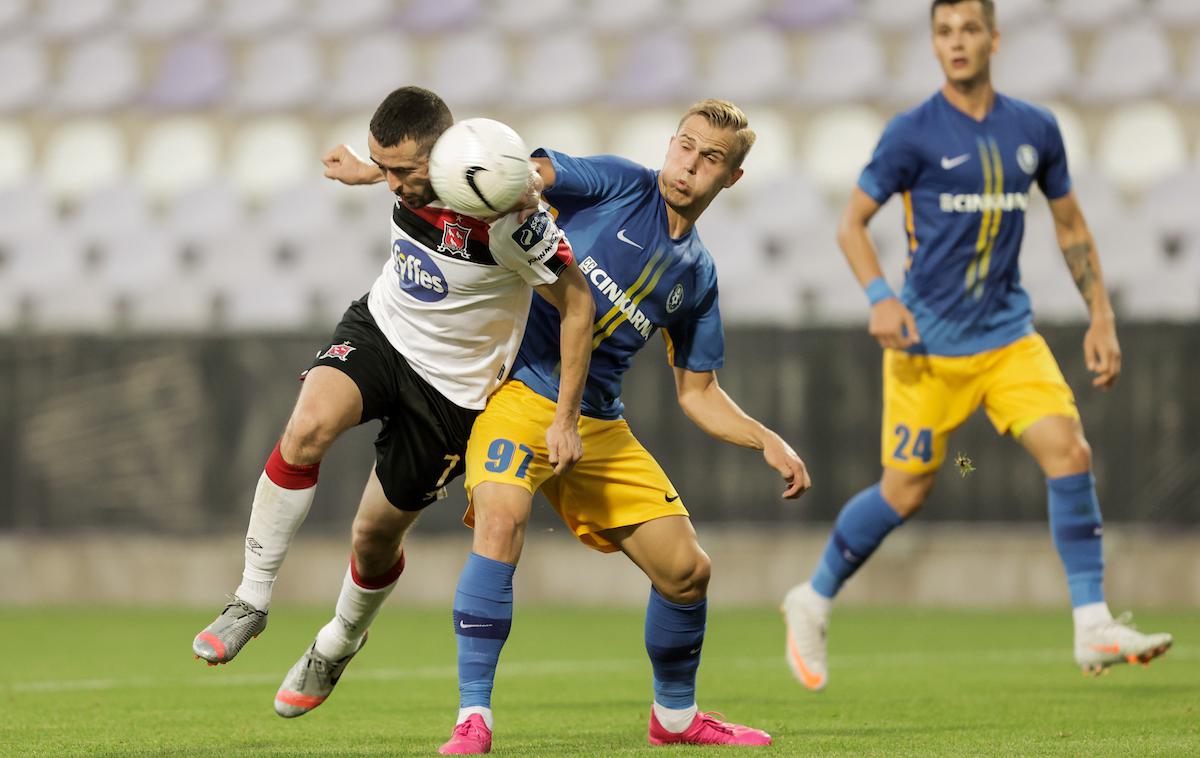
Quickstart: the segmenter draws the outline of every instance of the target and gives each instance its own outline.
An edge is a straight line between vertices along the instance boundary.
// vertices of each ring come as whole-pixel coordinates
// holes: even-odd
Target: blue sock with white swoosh
[[[1078,607],[1105,602],[1103,587],[1104,563],[1102,551],[1102,521],[1093,476],[1090,471],[1074,475],[1048,479],[1049,519],[1054,543],[1066,571],[1072,606]]]
[[[514,565],[490,559],[473,552],[468,557],[458,584],[453,607],[453,621],[457,641],[460,699],[460,708],[477,707],[489,708],[496,668],[501,650],[510,632],[512,616]]]
[[[706,626],[707,599],[687,606],[673,603],[661,596],[656,589],[651,588],[645,623],[645,645],[652,664],[655,702],[669,709],[687,709],[695,704],[695,683]]]

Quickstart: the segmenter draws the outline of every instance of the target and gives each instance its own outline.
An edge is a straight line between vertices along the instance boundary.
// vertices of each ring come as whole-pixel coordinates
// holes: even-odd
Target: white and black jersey
[[[489,225],[434,203],[414,211],[398,201],[393,211],[391,257],[371,289],[368,302],[372,316],[393,347],[405,357],[415,372],[452,402],[465,408],[482,409],[487,399],[508,374],[523,336],[531,298],[530,286],[553,283],[574,257],[568,242],[546,210],[537,211],[523,221],[513,213]]]

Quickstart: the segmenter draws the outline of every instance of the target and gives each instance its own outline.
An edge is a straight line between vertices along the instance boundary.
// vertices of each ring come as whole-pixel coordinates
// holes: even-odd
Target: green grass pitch
[[[773,733],[772,748],[650,748],[645,739],[651,680],[641,641],[640,612],[519,608],[501,663],[495,698],[497,756],[697,755],[699,751],[777,755],[1069,755],[1073,756],[1200,755],[1200,614],[1193,612],[1139,614],[1140,628],[1174,632],[1176,648],[1148,668],[1121,666],[1102,678],[1084,678],[1070,661],[1070,616],[1064,612],[992,612],[844,609],[835,614],[831,640],[831,684],[821,695],[806,692],[793,682],[783,659],[782,621],[774,610],[712,609],[699,684],[699,706]],[[449,610],[405,608],[399,591],[328,703],[303,718],[287,721],[274,715],[271,698],[282,676],[328,616],[324,611],[275,608],[266,633],[229,665],[210,669],[190,657],[190,637],[210,620],[207,612],[115,609],[0,610],[0,639],[6,653],[0,673],[0,754],[21,756],[134,755],[277,756],[432,755],[449,734],[458,701]]]

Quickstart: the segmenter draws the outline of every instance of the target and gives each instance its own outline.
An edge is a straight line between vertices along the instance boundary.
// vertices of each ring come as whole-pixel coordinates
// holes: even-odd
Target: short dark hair
[[[994,30],[996,27],[996,14],[994,0],[980,0],[989,29]],[[951,6],[956,5],[962,2],[967,2],[970,0],[933,0],[930,9],[930,19],[933,19],[937,7],[942,6]]]
[[[405,86],[390,93],[378,107],[370,122],[370,132],[381,147],[392,147],[407,139],[431,146],[441,134],[453,124],[453,116],[445,102],[432,91],[417,86]]]

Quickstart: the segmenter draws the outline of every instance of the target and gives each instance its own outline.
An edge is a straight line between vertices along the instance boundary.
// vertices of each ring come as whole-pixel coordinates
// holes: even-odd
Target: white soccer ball
[[[441,135],[432,149],[429,162],[429,172],[434,191],[442,202],[459,213],[480,218],[492,217],[512,209],[528,191],[530,183],[529,151],[521,137],[512,129],[503,123],[488,118],[474,118],[457,122]]]

